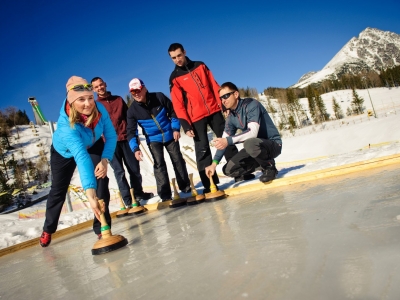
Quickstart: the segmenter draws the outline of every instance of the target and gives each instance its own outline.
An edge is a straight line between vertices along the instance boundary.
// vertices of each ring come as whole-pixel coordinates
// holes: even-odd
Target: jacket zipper
[[[160,131],[162,135],[162,139],[163,143],[165,143],[164,134],[164,133],[161,127],[155,117],[150,111],[149,107],[148,106],[146,102],[144,105],[145,106],[147,111],[153,120]],[[151,100],[147,100],[149,104],[149,102]]]
[[[93,137],[92,142],[92,146],[95,142],[95,133],[94,129],[90,129],[92,130],[92,135]]]
[[[164,133],[162,129],[161,128],[161,127],[158,122],[155,118],[153,114],[150,114],[156,125],[160,131],[162,135],[162,139],[163,143],[165,143],[164,138]]]
[[[242,104],[241,106],[236,108],[234,114],[234,116],[235,114],[241,126],[244,128],[244,126],[241,120],[239,110],[242,110]],[[238,105],[240,104],[239,102]]]
[[[196,85],[202,98],[206,108],[208,112],[208,115],[210,115],[210,111],[206,103],[206,101],[197,82],[196,81],[192,73],[188,68],[186,64],[185,66],[186,68]]]

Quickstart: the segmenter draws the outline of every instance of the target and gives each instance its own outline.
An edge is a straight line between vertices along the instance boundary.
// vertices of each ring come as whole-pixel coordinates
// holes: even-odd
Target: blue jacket
[[[167,143],[173,139],[173,131],[180,131],[180,123],[176,116],[172,106],[171,100],[162,93],[160,92],[153,93],[147,92],[146,97],[146,103],[142,103],[135,101],[133,101],[128,110],[127,117],[127,136],[131,150],[135,152],[139,150],[137,125],[141,127],[147,143],[154,142]]]
[[[102,104],[96,103],[97,108],[100,112],[100,116],[98,122],[93,130],[80,123],[75,124],[75,128],[71,128],[68,116],[65,109],[66,103],[65,99],[63,105],[60,111],[60,115],[57,124],[57,128],[53,136],[53,146],[60,155],[66,158],[71,158],[73,157],[78,167],[82,186],[85,190],[89,188],[97,189],[97,183],[94,171],[94,167],[91,158],[87,151],[103,134],[105,140],[105,144],[101,159],[104,158],[111,160],[113,157],[116,145],[117,137],[115,130],[108,113]]]

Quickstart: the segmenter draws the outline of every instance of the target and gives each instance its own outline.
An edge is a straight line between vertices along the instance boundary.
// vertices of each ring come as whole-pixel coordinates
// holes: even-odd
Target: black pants
[[[248,174],[253,173],[258,166],[264,169],[269,166],[275,166],[274,158],[281,154],[282,146],[275,142],[267,139],[255,138],[250,138],[244,142],[243,149],[230,160],[223,168],[224,174],[231,177],[235,177]]]
[[[164,200],[171,199],[172,194],[169,179],[166,163],[164,157],[164,146],[167,151],[171,159],[175,174],[177,183],[180,190],[184,189],[190,185],[186,164],[181,154],[179,142],[174,142],[176,141],[172,140],[166,143],[154,142],[150,142],[149,148],[153,158],[154,162],[154,174],[156,179],[157,187],[157,192],[161,199]]]
[[[214,114],[204,118],[198,121],[193,123],[193,130],[195,135],[194,139],[196,158],[197,166],[202,183],[205,189],[210,189],[210,182],[209,178],[205,175],[205,168],[212,164],[212,155],[211,150],[209,144],[209,138],[207,134],[207,124],[213,130],[217,137],[222,137],[225,125],[225,121],[221,112],[218,112]],[[238,153],[237,147],[232,145],[227,147],[224,155],[226,160],[229,161],[232,157]],[[219,179],[215,171],[213,176],[213,180],[215,184],[219,184]]]
[[[130,207],[132,203],[132,199],[130,193],[130,188],[134,188],[134,194],[135,196],[139,195],[143,193],[142,182],[142,177],[140,173],[139,161],[135,158],[134,154],[130,148],[128,141],[118,141],[116,147],[115,152],[113,158],[110,163],[114,171],[114,173],[118,186],[120,192],[124,202],[127,207]],[[126,167],[129,174],[130,185],[129,185],[125,175],[124,163]]]
[[[52,184],[46,206],[46,217],[43,229],[43,231],[51,234],[56,231],[59,219],[71,179],[76,167],[76,163],[74,158],[65,158],[62,156],[51,146],[51,160]],[[111,219],[108,207],[109,206],[110,196],[108,185],[109,179],[106,177],[101,179],[97,179],[97,188],[96,193],[98,198],[104,200],[106,209],[104,215],[109,226],[111,226]],[[87,150],[92,160],[94,167],[101,161],[101,157],[104,147],[104,142],[101,137],[92,147]],[[93,229],[96,234],[102,233],[100,232],[101,224],[94,215]]]

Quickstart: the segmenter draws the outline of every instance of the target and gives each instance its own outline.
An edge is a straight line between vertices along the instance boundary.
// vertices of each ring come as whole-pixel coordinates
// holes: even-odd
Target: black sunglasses
[[[231,92],[230,92],[221,96],[220,97],[221,101],[224,100],[228,99],[234,92],[235,94],[235,91]]]

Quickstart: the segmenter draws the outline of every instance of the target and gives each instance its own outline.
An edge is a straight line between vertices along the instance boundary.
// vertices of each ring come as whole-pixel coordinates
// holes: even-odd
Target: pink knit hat
[[[94,96],[93,91],[91,90],[83,89],[82,91],[78,91],[72,90],[73,87],[77,85],[88,85],[88,84],[87,80],[81,77],[75,76],[71,76],[73,77],[70,77],[66,84],[67,94],[67,101],[71,104],[77,99],[82,96],[88,95],[89,97],[90,95]]]

